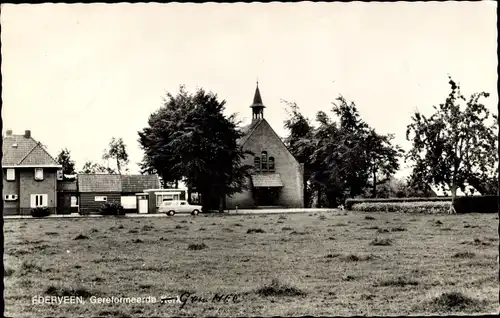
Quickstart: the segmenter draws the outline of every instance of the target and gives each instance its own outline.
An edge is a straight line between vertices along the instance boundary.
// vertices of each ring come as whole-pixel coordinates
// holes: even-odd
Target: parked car
[[[176,214],[177,213],[189,213],[193,215],[195,215],[199,214],[202,208],[202,206],[198,205],[192,205],[187,202],[188,201],[182,200],[175,200],[173,201],[163,201],[159,208],[159,212],[161,213],[165,213],[170,216],[172,216]]]

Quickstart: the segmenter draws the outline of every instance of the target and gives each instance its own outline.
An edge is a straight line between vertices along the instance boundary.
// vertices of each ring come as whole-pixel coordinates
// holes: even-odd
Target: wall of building
[[[31,207],[31,194],[47,194],[47,207],[51,209],[51,213],[56,213],[57,204],[56,189],[56,173],[57,169],[53,168],[44,168],[43,176],[43,180],[39,181],[34,178],[35,171],[34,168],[19,168],[19,205],[21,214],[29,214]]]
[[[286,147],[267,122],[264,119],[256,128],[244,145],[244,150],[249,150],[260,156],[262,151],[267,151],[269,157],[275,157],[275,173],[279,173],[283,184],[279,194],[278,204],[281,206],[299,208],[303,207],[303,168],[299,163],[291,154]],[[237,204],[239,208],[251,208],[255,206],[251,190],[246,190],[239,194],[236,194],[226,199],[226,207],[233,210]],[[244,164],[253,165],[253,156],[247,156],[244,161]]]
[[[84,214],[87,213],[97,213],[102,206],[106,202],[100,201],[95,201],[95,196],[107,196],[107,202],[113,202],[119,204],[121,203],[121,194],[118,192],[107,193],[105,192],[88,192],[79,194],[80,198],[80,212]]]
[[[15,194],[19,196],[19,170],[15,169],[15,180],[11,181],[7,181],[6,176],[6,170],[8,169],[3,169],[3,188],[2,199],[4,198],[3,196],[7,194]],[[19,198],[14,201],[4,201],[4,208],[3,215],[12,215],[19,214]]]

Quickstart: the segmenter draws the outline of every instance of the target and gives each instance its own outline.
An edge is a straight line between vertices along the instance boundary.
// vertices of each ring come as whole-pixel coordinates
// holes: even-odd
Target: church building
[[[247,187],[242,193],[236,193],[226,199],[226,209],[268,208],[272,207],[295,208],[304,208],[303,193],[303,167],[289,151],[283,142],[263,116],[265,107],[257,84],[253,102],[250,107],[252,111],[252,120],[250,124],[242,129],[245,134],[238,142],[244,149],[253,152],[255,156],[247,155],[243,163],[255,166],[252,175],[248,180]]]

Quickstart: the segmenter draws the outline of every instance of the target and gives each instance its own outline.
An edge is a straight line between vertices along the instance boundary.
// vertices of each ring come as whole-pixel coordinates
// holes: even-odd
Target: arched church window
[[[259,172],[261,169],[260,162],[261,164],[260,158],[259,156],[255,156],[254,159],[254,167],[255,171]]]
[[[268,162],[267,153],[266,151],[262,151],[261,156],[261,165],[262,171],[267,171],[268,169]]]
[[[269,157],[268,162],[268,167],[269,171],[273,171],[274,173],[275,169],[275,161],[274,157]]]

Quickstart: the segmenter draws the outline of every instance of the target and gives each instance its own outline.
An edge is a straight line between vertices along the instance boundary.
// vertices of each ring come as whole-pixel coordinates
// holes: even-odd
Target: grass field
[[[6,220],[4,228],[5,246],[5,316],[22,316],[225,316],[372,315],[492,313],[499,311],[498,240],[498,216],[493,214],[443,215],[439,216],[390,213],[372,213],[350,212],[345,215],[321,213],[304,213],[281,215],[208,216],[161,218],[105,218]],[[155,303],[139,304],[96,304],[90,302],[91,297],[116,297],[177,296],[187,292],[191,293],[189,297],[183,296],[184,305]],[[33,296],[70,296],[84,296],[85,304],[32,304]],[[237,294],[237,301],[213,302],[214,294]]]

